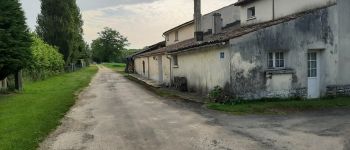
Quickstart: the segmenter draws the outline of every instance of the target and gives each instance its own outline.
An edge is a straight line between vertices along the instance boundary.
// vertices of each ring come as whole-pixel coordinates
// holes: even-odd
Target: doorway
[[[319,52],[311,51],[307,53],[307,63],[308,69],[307,67],[308,75],[308,97],[309,99],[320,98],[320,54]]]

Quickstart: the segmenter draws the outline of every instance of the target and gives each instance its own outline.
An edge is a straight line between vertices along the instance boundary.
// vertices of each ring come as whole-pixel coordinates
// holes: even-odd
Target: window
[[[179,37],[178,33],[179,34],[177,30],[175,33],[175,41],[178,41],[179,40],[178,35]]]
[[[143,74],[145,74],[145,61],[142,62],[143,68]]]
[[[315,52],[311,52],[313,53],[308,53],[308,77],[317,77],[317,53]]]
[[[178,58],[176,54],[175,56],[174,54],[173,59],[174,66],[178,66]]]
[[[169,41],[169,35],[166,35],[165,39],[166,37],[166,41]]]
[[[285,66],[284,53],[282,52],[271,52],[269,53],[268,54],[268,68],[284,68]]]
[[[225,54],[226,53],[222,52],[220,54],[220,59],[224,59],[225,58]]]
[[[248,7],[247,14],[247,18],[250,19],[255,18],[255,7],[250,7],[249,9]]]

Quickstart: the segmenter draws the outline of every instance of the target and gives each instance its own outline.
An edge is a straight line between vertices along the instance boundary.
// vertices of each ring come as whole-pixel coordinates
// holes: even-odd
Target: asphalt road
[[[317,112],[300,113],[286,116],[236,116],[205,109],[200,104],[171,99],[164,99],[146,90],[141,86],[104,67],[100,67],[99,71],[88,88],[81,93],[79,100],[63,120],[61,126],[44,141],[39,149],[46,150],[126,150],[350,150],[350,110],[337,110]]]

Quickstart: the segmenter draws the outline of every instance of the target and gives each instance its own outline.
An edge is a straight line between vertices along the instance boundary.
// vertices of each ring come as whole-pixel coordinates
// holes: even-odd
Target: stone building
[[[175,77],[184,77],[187,81],[188,91],[206,94],[216,86],[221,86],[232,95],[249,99],[254,99],[266,97],[294,97],[317,98],[328,95],[350,94],[350,44],[350,0],[296,0],[292,1],[286,0],[240,0],[236,3],[202,16],[200,12],[200,0],[195,0],[195,17],[194,21],[187,22],[164,33],[166,43],[163,47],[135,55],[139,60],[135,59],[135,66],[139,65],[148,64],[139,74],[147,74],[149,78],[161,82],[167,82],[167,85],[173,85]]]

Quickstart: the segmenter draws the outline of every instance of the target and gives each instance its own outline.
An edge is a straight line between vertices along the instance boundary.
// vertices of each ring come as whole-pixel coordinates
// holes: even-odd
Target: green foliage
[[[350,108],[350,97],[344,97],[342,98],[327,99],[315,100],[311,100],[289,99],[267,99],[246,101],[242,101],[235,103],[227,103],[223,104],[215,103],[210,103],[206,106],[211,109],[228,112],[236,114],[284,114],[292,112],[306,111],[311,110],[333,109],[342,108]]]
[[[35,150],[41,141],[60,124],[60,121],[75,102],[76,98],[75,93],[88,85],[92,77],[97,71],[97,67],[92,67],[88,68],[85,68],[76,72],[59,75],[42,81],[27,83],[22,94],[13,94],[6,96],[0,96],[0,150]]]
[[[230,97],[226,95],[226,93],[220,86],[216,86],[211,92],[210,90],[209,97],[209,98],[211,102],[220,103],[224,103],[228,101],[229,101]]]
[[[99,34],[100,37],[93,41],[91,46],[92,48],[92,57],[95,62],[115,62],[122,57],[122,52],[125,51],[125,47],[129,44],[127,38],[122,35],[117,31],[107,27],[100,33]]]
[[[31,54],[30,49],[31,41],[29,32],[25,22],[24,14],[18,1],[19,0],[1,0],[0,9],[0,81],[6,77],[10,74],[14,73],[22,69],[27,66],[31,59]]]
[[[64,65],[65,63],[63,59],[63,55],[59,53],[57,48],[49,45],[47,44],[41,39],[36,35],[33,34],[32,37],[33,43],[31,49],[33,57],[33,61],[31,65],[26,69],[26,71],[32,80],[37,80],[44,79],[50,76],[55,75],[64,71]]]
[[[82,28],[83,24],[82,17],[79,9],[76,4],[76,0],[41,0],[41,14],[38,15],[38,25],[36,31],[39,36],[46,42],[59,48],[60,53],[64,55],[64,59],[67,64],[73,62],[81,57],[83,52],[85,54],[86,46],[82,36],[83,32]]]

